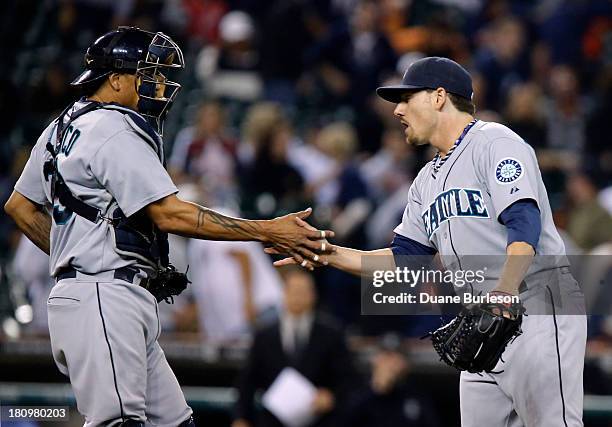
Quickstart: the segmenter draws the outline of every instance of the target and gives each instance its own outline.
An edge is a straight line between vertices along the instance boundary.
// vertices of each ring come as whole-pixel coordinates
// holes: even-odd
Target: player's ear
[[[446,90],[444,88],[438,87],[440,88],[435,89],[431,95],[432,95],[432,102],[433,106],[436,110],[441,111],[443,108],[448,98]]]
[[[115,91],[120,91],[121,89],[122,83],[120,78],[120,74],[116,73],[111,73],[108,78],[111,88]]]

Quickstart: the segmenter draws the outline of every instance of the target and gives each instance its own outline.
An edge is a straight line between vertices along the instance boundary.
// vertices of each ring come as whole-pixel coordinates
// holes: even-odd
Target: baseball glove
[[[521,326],[524,308],[520,302],[509,305],[498,303],[490,303],[474,304],[463,308],[456,318],[429,334],[434,348],[442,361],[459,370],[463,370],[473,373],[484,372],[492,372],[505,349],[507,345],[522,333]]]
[[[173,265],[169,264],[168,266],[160,270],[155,278],[149,279],[146,288],[150,293],[154,295],[158,302],[164,301],[168,303],[174,303],[173,297],[178,295],[183,292],[191,281],[187,277],[187,272],[183,273],[178,272]]]

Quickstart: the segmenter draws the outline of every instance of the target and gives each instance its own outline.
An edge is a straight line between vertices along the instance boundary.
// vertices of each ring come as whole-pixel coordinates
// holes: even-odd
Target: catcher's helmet
[[[176,43],[168,36],[160,32],[155,33],[132,27],[119,27],[118,29],[105,34],[97,39],[88,49],[85,56],[85,64],[86,70],[70,83],[74,86],[80,87],[99,81],[112,73],[134,74],[138,77],[137,84],[137,91],[139,95],[138,111],[153,120],[161,134],[164,118],[181,87],[178,83],[168,80],[164,73],[172,68],[184,68],[183,53]]]
[[[130,74],[135,74],[138,66],[138,62],[145,59],[150,44],[153,38],[153,34],[133,27],[119,27],[117,30],[106,33],[93,42],[87,50],[84,60],[86,70],[70,83],[74,86],[79,86],[96,81],[114,72]]]

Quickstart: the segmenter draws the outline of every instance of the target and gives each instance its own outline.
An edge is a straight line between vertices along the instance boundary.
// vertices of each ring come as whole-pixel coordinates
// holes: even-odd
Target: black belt
[[[114,270],[114,278],[117,279],[126,281],[132,284],[135,276],[141,271],[139,269],[132,267],[127,266]],[[76,278],[77,272],[73,267],[68,267],[62,269],[55,277],[56,281],[64,280],[65,279]],[[140,281],[139,285],[147,289],[148,279],[145,278]]]

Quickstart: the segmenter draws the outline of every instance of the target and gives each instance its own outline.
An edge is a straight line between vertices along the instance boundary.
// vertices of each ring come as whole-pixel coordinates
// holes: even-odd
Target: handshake
[[[316,267],[328,265],[330,256],[337,251],[336,247],[328,242],[327,238],[335,236],[332,230],[319,230],[307,223],[305,219],[312,213],[312,208],[295,214],[290,214],[270,220],[270,226],[268,236],[263,242],[266,247],[264,251],[269,254],[278,255],[287,255],[286,258],[273,262],[276,267],[296,264],[312,271]]]

